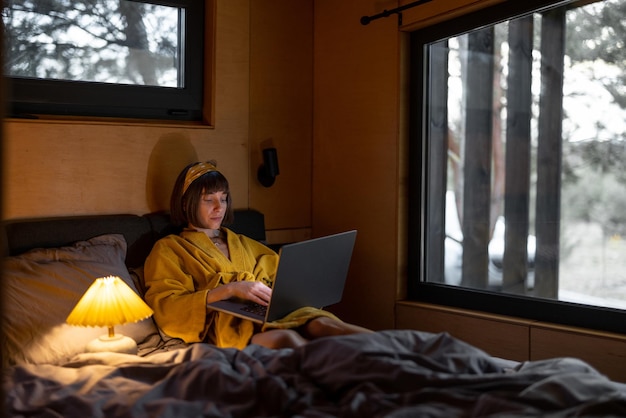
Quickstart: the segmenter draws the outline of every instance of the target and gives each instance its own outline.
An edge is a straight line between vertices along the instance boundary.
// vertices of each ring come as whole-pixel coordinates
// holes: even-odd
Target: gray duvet
[[[446,334],[432,334],[414,331],[392,330],[369,334],[320,339],[298,349],[271,350],[251,345],[243,350],[221,349],[205,344],[195,344],[175,350],[160,352],[142,357],[108,353],[81,354],[63,366],[43,365],[15,366],[4,370],[5,407],[9,416],[74,417],[245,417],[264,416],[287,417],[481,417],[492,416],[513,417],[626,416],[626,385],[611,381],[580,360],[564,358],[522,363],[516,363],[494,358],[479,350]]]

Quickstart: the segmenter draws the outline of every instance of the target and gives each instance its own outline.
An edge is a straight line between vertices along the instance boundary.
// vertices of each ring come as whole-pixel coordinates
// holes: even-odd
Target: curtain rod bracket
[[[383,10],[383,12],[370,16],[362,16],[359,22],[363,25],[368,25],[372,21],[380,18],[384,18],[388,17],[393,14],[398,14],[398,26],[402,26],[402,11],[411,8],[421,5],[428,2],[433,0],[419,0],[390,10]]]

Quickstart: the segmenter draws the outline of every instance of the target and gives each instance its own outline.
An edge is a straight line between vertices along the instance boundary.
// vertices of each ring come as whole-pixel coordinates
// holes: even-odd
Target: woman
[[[221,226],[232,221],[233,211],[228,181],[211,161],[188,165],[177,178],[171,198],[171,217],[173,224],[185,227],[179,235],[169,235],[156,243],[145,263],[146,302],[153,308],[156,322],[165,333],[189,343],[203,341],[222,347],[242,348],[251,343],[273,348],[296,347],[314,338],[370,331],[363,328],[343,322],[329,312],[312,308],[300,309],[281,320],[265,324],[262,328],[250,321],[212,310],[206,304],[235,297],[267,306],[271,296],[271,289],[278,263],[278,254],[257,241]]]

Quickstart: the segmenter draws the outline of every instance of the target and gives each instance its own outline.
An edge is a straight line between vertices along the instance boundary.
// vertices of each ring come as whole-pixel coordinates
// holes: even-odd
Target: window
[[[411,187],[410,214],[410,296],[415,299],[571,325],[626,333],[626,102],[626,29],[626,0],[557,2],[549,1],[509,2],[411,34],[412,62]]]
[[[200,120],[202,116],[203,95],[204,1],[186,0],[143,1],[127,0],[48,0],[44,1],[24,0],[4,1],[3,14],[5,49],[4,75],[8,77],[10,110],[9,115],[17,117],[30,117],[39,114],[149,118],[183,120]]]

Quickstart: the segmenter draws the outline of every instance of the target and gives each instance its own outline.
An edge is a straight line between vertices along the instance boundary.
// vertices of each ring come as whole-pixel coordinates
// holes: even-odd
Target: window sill
[[[53,115],[31,115],[23,117],[6,117],[5,121],[13,123],[35,123],[56,124],[106,125],[125,126],[168,127],[176,127],[194,129],[215,129],[213,125],[198,121],[153,120],[149,119],[113,118],[75,117],[57,117]]]

